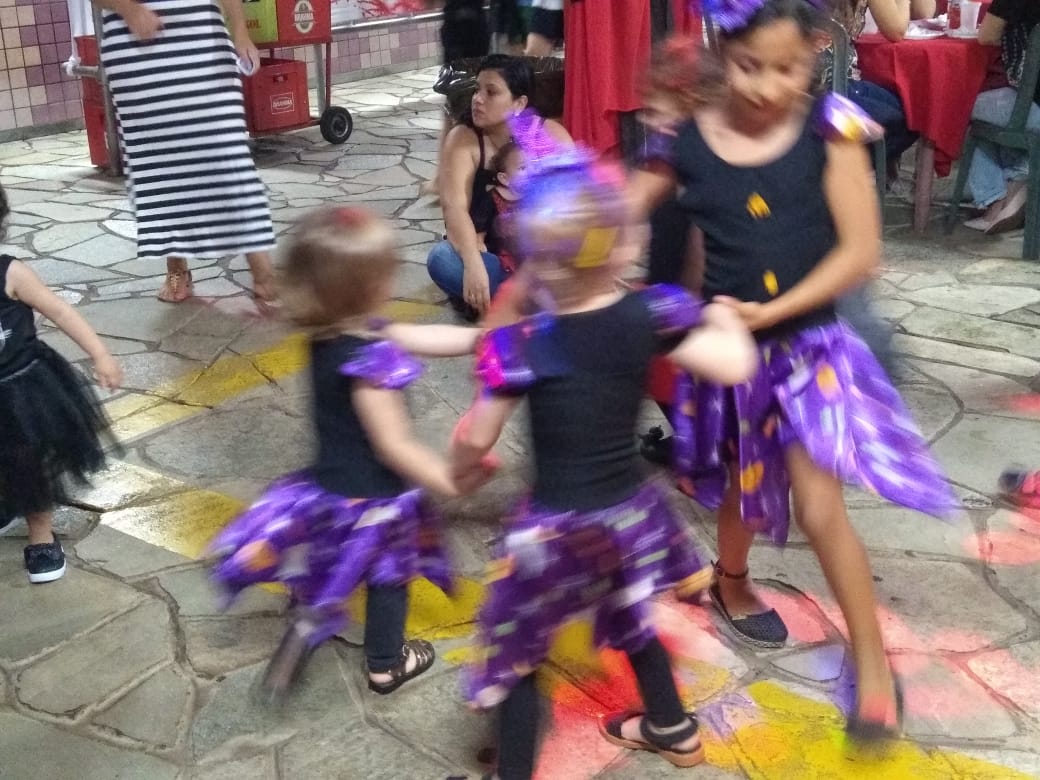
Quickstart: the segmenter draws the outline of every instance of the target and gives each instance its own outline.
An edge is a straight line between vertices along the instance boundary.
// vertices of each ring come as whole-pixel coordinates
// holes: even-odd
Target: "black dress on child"
[[[105,456],[101,438],[108,430],[108,423],[92,387],[80,373],[55,351],[37,338],[33,308],[6,295],[6,279],[13,257],[0,256],[0,526],[8,518],[46,511],[67,500],[66,489],[68,479],[85,484],[89,475],[105,466]]]

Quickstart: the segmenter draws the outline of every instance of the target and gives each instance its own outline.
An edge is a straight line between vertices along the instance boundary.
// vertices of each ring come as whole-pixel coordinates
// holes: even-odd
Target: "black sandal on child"
[[[662,732],[651,725],[644,713],[631,710],[624,712],[602,716],[599,721],[599,731],[604,738],[612,744],[629,749],[649,751],[658,754],[676,767],[691,767],[702,762],[705,758],[704,746],[699,741],[694,749],[685,751],[676,749],[676,745],[696,735],[698,731],[698,720],[692,715],[688,715],[685,723]],[[640,726],[641,740],[629,740],[622,736],[622,725],[629,720],[641,717]]]
[[[368,687],[371,691],[384,695],[388,694],[396,690],[407,681],[420,675],[431,667],[436,657],[434,647],[428,641],[415,639],[406,641],[402,649],[401,660],[397,665],[381,673],[389,674],[391,679],[383,683],[374,682],[369,675],[368,682]],[[413,654],[416,659],[416,666],[410,671],[406,671],[409,653]]]
[[[765,612],[746,615],[740,614],[734,615],[729,612],[722,599],[717,581],[709,587],[708,592],[710,600],[737,638],[758,647],[772,649],[783,647],[788,636],[788,632],[786,626],[775,609],[770,609]],[[746,569],[742,574],[731,574],[716,563],[715,568],[716,577],[723,577],[731,579],[746,579],[750,571]]]
[[[886,720],[876,720],[862,717],[859,710],[852,713],[847,720],[845,731],[849,737],[858,743],[871,744],[897,739],[903,734],[904,710],[904,693],[901,681],[893,670],[893,682],[896,710],[896,720],[894,724]]]

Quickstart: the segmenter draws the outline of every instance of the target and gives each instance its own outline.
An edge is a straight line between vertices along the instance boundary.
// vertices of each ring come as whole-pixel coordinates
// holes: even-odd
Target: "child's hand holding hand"
[[[110,390],[116,390],[121,386],[123,379],[123,370],[120,364],[109,354],[107,353],[94,359],[94,375],[99,384],[104,388]]]
[[[774,308],[768,303],[762,303],[751,301],[743,301],[727,296],[717,296],[713,299],[716,304],[720,304],[732,310],[743,322],[750,331],[756,331],[765,329],[775,325],[778,321]],[[704,315],[707,316],[707,309]]]
[[[493,453],[487,453],[473,467],[464,471],[455,471],[452,476],[459,494],[465,495],[474,492],[489,481],[499,469],[501,465],[500,459]]]

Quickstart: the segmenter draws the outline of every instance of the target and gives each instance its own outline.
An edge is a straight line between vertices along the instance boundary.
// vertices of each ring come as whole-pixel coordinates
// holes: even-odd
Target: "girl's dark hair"
[[[489,165],[489,169],[497,175],[506,172],[506,165],[511,154],[520,150],[520,146],[511,140],[502,145],[491,159]]]
[[[486,70],[494,70],[502,77],[514,99],[527,96],[529,105],[534,99],[534,76],[532,67],[525,58],[521,57],[502,54],[491,54],[482,59],[477,71],[477,75]]]
[[[6,194],[1,185],[0,187],[0,239],[4,236],[5,232],[4,223],[10,211]]]
[[[803,38],[810,41],[821,24],[822,13],[817,7],[806,0],[768,0],[752,15],[748,19],[744,27],[728,32],[720,30],[720,38],[724,40],[739,40],[759,29],[773,23],[786,20],[795,22]]]

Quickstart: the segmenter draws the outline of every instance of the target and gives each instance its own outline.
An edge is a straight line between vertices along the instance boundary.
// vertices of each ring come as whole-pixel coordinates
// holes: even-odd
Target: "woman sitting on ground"
[[[522,111],[528,104],[533,93],[534,79],[531,67],[524,59],[496,54],[483,59],[477,74],[477,88],[472,99],[470,120],[453,128],[447,136],[438,176],[442,209],[448,236],[433,247],[427,261],[428,271],[435,284],[448,295],[453,306],[470,319],[475,319],[485,312],[493,295],[509,274],[498,254],[494,232],[489,232],[482,246],[473,217],[487,211],[485,201],[493,197],[489,190],[495,183],[490,163],[500,148],[512,140],[507,118]],[[572,142],[564,127],[548,119],[544,126],[552,136],[567,144]]]
[[[1034,26],[1040,22],[1040,6],[1033,0],[993,0],[979,30],[979,42],[985,45],[1001,45],[1003,69],[977,97],[972,112],[972,118],[1003,126],[1008,124],[1016,101],[1030,34]],[[969,169],[968,184],[975,206],[985,211],[982,215],[965,223],[966,227],[992,234],[1021,227],[1024,221],[1029,170],[1027,152],[997,146],[980,138]],[[1040,131],[1040,107],[1036,103],[1039,93],[1034,98],[1027,121],[1027,128]]]

